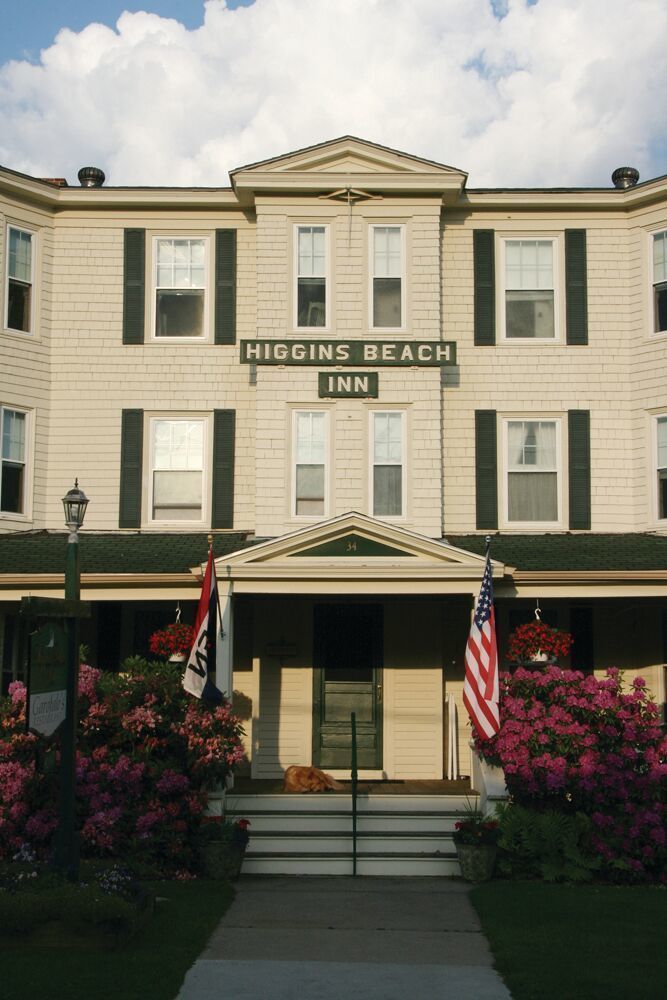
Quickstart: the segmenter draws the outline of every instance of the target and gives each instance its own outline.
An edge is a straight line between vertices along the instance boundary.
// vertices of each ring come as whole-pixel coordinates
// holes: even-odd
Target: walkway
[[[354,996],[372,1000],[509,1000],[511,996],[492,966],[492,958],[468,895],[468,885],[458,880],[439,878],[264,877],[245,875],[237,885],[237,896],[200,958],[189,971],[177,1000],[349,1000]]]

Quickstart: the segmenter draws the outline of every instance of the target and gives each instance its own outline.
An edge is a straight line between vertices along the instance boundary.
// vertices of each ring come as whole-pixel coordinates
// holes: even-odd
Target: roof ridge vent
[[[640,175],[638,170],[633,167],[624,166],[615,169],[611,176],[612,182],[617,189],[625,189],[636,186],[639,180]]]
[[[90,166],[81,168],[77,174],[81,187],[101,187],[105,180],[105,172],[99,168]]]

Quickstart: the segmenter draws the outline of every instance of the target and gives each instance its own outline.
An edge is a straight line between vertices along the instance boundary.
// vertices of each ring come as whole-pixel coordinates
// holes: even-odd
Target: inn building
[[[615,666],[645,677],[659,703],[664,702],[667,653],[667,177],[639,182],[636,170],[621,168],[606,189],[473,189],[464,171],[352,137],[344,137],[231,171],[229,187],[113,187],[94,167],[81,170],[79,185],[1,169],[0,486],[0,646],[3,690],[25,671],[19,641],[19,601],[26,595],[62,596],[66,540],[61,499],[76,477],[91,501],[81,535],[82,597],[92,602],[93,617],[82,624],[92,663],[114,670],[127,655],[147,652],[148,635],[177,615],[192,622],[211,536],[220,587],[224,632],[218,646],[219,683],[233,694],[246,729],[249,775],[276,780],[290,764],[315,764],[344,777],[350,769],[350,712],[356,711],[362,775],[388,781],[441,779],[454,769],[469,774],[469,725],[461,703],[464,647],[490,535],[500,653],[503,666],[510,630],[535,615],[575,635],[569,665],[592,672]]]

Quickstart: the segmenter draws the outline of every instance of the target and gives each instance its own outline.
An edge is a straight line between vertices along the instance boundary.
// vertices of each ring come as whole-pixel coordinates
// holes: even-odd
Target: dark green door
[[[378,769],[382,767],[382,659],[383,609],[380,604],[316,604],[314,611],[314,683],[313,760],[316,765],[325,768],[349,768],[351,764],[351,712],[356,712],[358,756],[358,767]]]

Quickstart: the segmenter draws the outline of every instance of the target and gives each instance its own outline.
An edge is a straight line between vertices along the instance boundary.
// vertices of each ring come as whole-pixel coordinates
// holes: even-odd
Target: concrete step
[[[275,853],[258,855],[247,854],[244,860],[242,874],[293,875],[352,875],[352,856],[347,854],[301,855]],[[460,876],[459,864],[455,857],[433,855],[407,856],[382,853],[357,858],[357,874],[369,876],[436,876],[453,877]]]
[[[247,852],[247,856],[258,854],[288,854],[293,853],[301,856],[313,853],[340,854],[351,853],[352,847],[351,833],[337,834],[329,832],[312,833],[299,830],[282,832],[266,831],[259,833],[253,830]],[[385,853],[404,856],[431,854],[442,854],[455,855],[455,848],[451,837],[439,833],[427,834],[421,833],[407,836],[392,832],[376,833],[357,833],[357,853],[364,856]]]
[[[254,835],[267,831],[276,832],[289,832],[297,830],[301,832],[314,832],[351,833],[352,825],[351,812],[346,811],[325,813],[297,812],[253,812],[249,810],[232,812],[228,810],[226,815],[248,818],[251,822],[251,830]],[[415,832],[442,834],[453,833],[454,825],[460,814],[454,813],[366,813],[362,812],[357,814],[357,827],[360,832],[391,833],[400,833],[411,834]]]
[[[238,794],[231,790],[226,797],[226,810],[237,815],[246,815],[248,811],[256,812],[351,812],[352,797],[348,793],[282,794]],[[463,813],[469,801],[474,801],[474,797],[441,795],[387,795],[375,793],[357,796],[358,810],[368,813]]]

